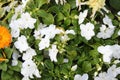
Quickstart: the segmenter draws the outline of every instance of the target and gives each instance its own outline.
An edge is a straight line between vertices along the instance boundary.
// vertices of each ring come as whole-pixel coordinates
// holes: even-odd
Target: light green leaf
[[[5,62],[1,62],[3,63],[0,63],[0,70],[7,71],[7,64]]]
[[[88,61],[84,61],[82,65],[82,68],[84,72],[88,72],[92,70],[92,67],[90,62]]]

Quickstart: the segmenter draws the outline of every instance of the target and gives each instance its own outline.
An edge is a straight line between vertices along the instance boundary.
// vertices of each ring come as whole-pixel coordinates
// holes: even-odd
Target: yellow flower
[[[8,29],[6,27],[2,26],[0,26],[0,49],[3,48],[8,47],[10,45],[11,41],[11,34],[10,34]]]
[[[105,5],[105,0],[89,0],[87,4],[88,4],[91,9],[92,7],[92,18],[95,14],[97,10],[98,11],[104,7]]]
[[[107,9],[103,6],[105,6],[105,0],[90,0],[88,1],[82,2],[81,1],[80,6],[83,5],[88,5],[91,9],[92,7],[92,13],[91,17],[93,18],[96,12],[99,11],[101,10],[99,9],[105,9],[103,10]]]

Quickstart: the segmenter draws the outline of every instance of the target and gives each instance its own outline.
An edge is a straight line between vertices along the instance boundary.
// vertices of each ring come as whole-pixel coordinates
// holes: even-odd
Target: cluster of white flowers
[[[20,30],[23,29],[28,29],[26,28],[33,29],[34,27],[35,22],[36,24],[36,19],[32,18],[28,12],[25,12],[24,14],[23,9],[21,10],[17,9],[20,7],[25,7],[26,4],[28,0],[22,0],[23,2],[23,4],[18,6],[15,10],[15,15],[13,15],[11,22],[9,26],[10,26],[11,30],[12,37],[17,38],[17,40],[14,44],[15,48],[19,50],[21,54],[22,53],[23,53],[22,56],[22,58],[24,61],[22,65],[21,72],[22,75],[24,76],[22,80],[29,80],[29,78],[33,78],[33,74],[34,75],[39,78],[41,77],[38,69],[37,68],[36,64],[35,64],[33,60],[32,62],[32,57],[36,55],[36,53],[34,49],[30,48],[30,46],[28,44],[26,36],[22,35],[20,35]],[[18,63],[17,59],[19,58],[19,53],[15,52],[14,53],[13,55],[12,66],[16,66]],[[18,14],[18,13],[22,13],[21,14],[20,18],[17,18]]]
[[[70,40],[68,39],[70,38],[66,35],[71,34],[75,35],[75,32],[72,30],[67,30],[65,31],[60,28],[56,28],[56,26],[52,24],[47,27],[47,26],[41,23],[40,24],[37,30],[34,31],[34,35],[35,39],[39,39],[40,41],[38,45],[39,46],[39,50],[42,50],[48,48],[49,50],[49,56],[51,60],[52,61],[57,62],[57,57],[56,59],[58,51],[57,46],[56,44],[50,44],[50,40],[54,38],[57,34],[63,34],[61,37],[61,41],[64,41],[62,42]]]
[[[34,32],[35,33],[34,36],[36,39],[40,39],[41,40],[39,44],[38,43],[39,47],[39,50],[42,50],[49,47],[50,45],[50,39],[53,39],[54,38],[56,34],[60,34],[61,32],[61,30],[57,29],[55,25],[51,24],[49,27],[45,27],[47,26],[40,28],[38,28],[40,29]],[[41,23],[41,25],[42,25],[42,24]],[[43,26],[44,26],[44,25],[43,24]]]
[[[24,9],[26,5],[29,0],[22,0],[22,4],[15,8],[15,13],[12,17],[9,25],[11,30],[12,37],[16,40],[14,43],[15,49],[16,49],[13,53],[12,58],[13,58],[12,62],[12,66],[17,66],[18,64],[18,58],[21,57],[23,61],[21,69],[21,73],[23,76],[22,80],[30,80],[31,77],[33,79],[35,75],[38,78],[42,77],[41,76],[36,64],[33,60],[34,56],[38,55],[37,54],[35,50],[29,45],[27,41],[27,37],[24,35],[22,34],[21,36],[21,30],[30,29],[34,32],[34,36],[33,34],[30,35],[33,35],[35,39],[40,41],[38,44],[39,50],[47,50],[49,56],[51,61],[57,62],[57,54],[61,52],[60,51],[58,45],[58,44],[54,39],[56,35],[61,35],[59,36],[62,43],[65,43],[70,40],[69,34],[75,35],[75,34],[74,30],[65,30],[61,28],[57,28],[56,25],[53,24],[47,25],[40,23],[40,24],[36,30],[34,26],[37,20],[37,19],[31,17],[31,16],[28,12],[24,12]],[[95,26],[90,22],[84,24],[84,21],[88,14],[88,9],[83,10],[85,11],[79,13],[79,16],[77,16],[78,22],[78,23],[80,26],[80,30],[81,36],[85,38],[86,40],[90,40],[95,34],[94,30]],[[102,54],[103,54],[103,61],[109,63],[111,63],[110,62],[112,58],[119,59],[120,59],[120,45],[116,44],[115,45],[111,45],[101,46],[98,47],[98,52]],[[112,20],[106,15],[105,16],[103,19],[103,23],[100,28],[100,32],[98,32],[97,37],[98,38],[106,39],[111,37],[113,35],[115,28],[116,27],[112,24]],[[100,9],[104,9],[105,11],[105,0],[86,0],[88,1],[82,0],[76,0],[76,6],[79,7],[80,10],[82,4],[83,5],[88,5],[91,9],[92,7],[92,13],[91,17],[93,18],[96,12],[96,11],[100,11]],[[117,80],[116,77],[119,73],[120,75],[120,67],[116,68],[116,65],[112,65],[107,71],[108,72],[101,72],[98,76],[94,77],[94,80]],[[88,74],[82,74],[84,75],[77,74],[74,76],[74,80],[88,80]],[[55,0],[56,4],[60,4],[59,3],[62,5],[66,3],[66,0]],[[16,1],[12,4],[10,4],[10,7],[5,7],[4,9],[9,12],[9,10],[18,2]],[[76,71],[78,66],[77,67],[77,64],[71,67],[71,71]],[[65,58],[63,61],[63,63],[68,63],[69,61],[70,60]],[[118,32],[118,35],[120,35],[120,29]],[[118,15],[120,15],[120,12],[118,12]],[[50,2],[50,0],[47,1]],[[84,1],[86,2],[81,2]]]
[[[24,76],[22,80],[29,80],[29,78],[34,78],[33,75],[34,75],[39,78],[41,77],[38,69],[37,68],[36,64],[32,61],[32,57],[36,55],[36,53],[34,49],[30,48],[28,49],[27,49],[25,53],[23,53],[22,59],[25,60],[22,65],[21,72],[22,75]]]
[[[94,80],[119,80],[115,77],[119,74],[120,74],[120,67],[116,67],[116,65],[112,65],[107,71],[108,72],[103,72],[99,73],[99,75],[95,77],[94,76]]]
[[[20,35],[22,36],[18,37],[18,42],[17,40],[14,44],[17,49],[22,53],[23,53],[22,59],[24,60],[23,65],[22,63],[21,74],[24,76],[22,80],[29,80],[29,78],[33,78],[33,74],[34,75],[39,78],[41,77],[39,73],[39,69],[38,71],[36,64],[32,61],[32,57],[36,55],[36,53],[34,49],[30,48],[27,42],[27,40],[25,36],[24,35]],[[17,65],[17,61],[16,61],[19,56],[18,53],[14,53],[13,56],[13,60],[12,64],[13,66]],[[23,52],[24,50],[24,54]]]
[[[86,38],[86,40],[89,40],[95,35],[94,30],[94,25],[91,23],[87,23],[86,25],[82,24],[80,25],[81,35],[82,36]]]
[[[102,55],[103,53],[103,61],[106,62],[110,63],[110,62],[112,58],[113,57],[117,59],[120,59],[120,45],[116,44],[115,45],[111,45],[101,46],[98,47],[98,53],[99,51]]]
[[[36,64],[30,59],[28,60],[27,60],[24,62],[23,62],[21,70],[21,74],[24,76],[22,80],[31,80],[28,78],[34,78],[33,75],[34,75],[39,78],[41,77],[39,73],[39,69],[38,71]]]
[[[103,21],[104,25],[103,23],[101,27],[100,26],[100,31],[97,35],[98,38],[106,39],[111,37],[113,35],[115,28],[115,26],[113,26],[112,21],[106,14],[104,18],[103,17]]]
[[[24,13],[22,13],[21,16],[22,17],[16,20],[12,20],[10,24],[11,31],[12,37],[16,37],[15,38],[19,37],[20,33],[20,29],[27,29],[28,28],[33,29],[34,28],[34,24],[36,21],[36,19],[32,18],[28,12]]]

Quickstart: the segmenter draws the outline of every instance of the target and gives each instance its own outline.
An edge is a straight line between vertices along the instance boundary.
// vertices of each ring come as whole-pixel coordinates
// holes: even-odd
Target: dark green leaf
[[[5,48],[5,53],[8,59],[10,59],[13,52],[13,49],[11,48]]]
[[[119,10],[120,10],[120,0],[110,0],[110,2],[109,0],[110,4],[114,9]]]
[[[45,24],[49,24],[47,25],[52,24],[54,23],[54,18],[52,14],[48,13],[44,10],[39,10],[37,13],[39,17],[42,17],[42,19],[44,23]]]

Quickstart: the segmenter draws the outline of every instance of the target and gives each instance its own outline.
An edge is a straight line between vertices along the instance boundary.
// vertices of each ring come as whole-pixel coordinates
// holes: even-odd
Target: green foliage
[[[94,19],[90,17],[92,9],[87,6],[88,5],[82,6],[80,11],[79,10],[80,7],[76,7],[76,0],[65,0],[68,2],[63,5],[55,3],[55,0],[50,0],[50,3],[48,3],[48,0],[29,0],[26,6],[23,10],[23,12],[27,12],[30,13],[31,17],[36,19],[35,28],[33,29],[28,29],[30,28],[24,29],[20,29],[20,35],[24,35],[27,39],[28,45],[36,51],[36,54],[32,59],[35,63],[41,75],[41,79],[34,76],[34,78],[30,80],[73,80],[75,75],[77,74],[81,74],[88,73],[90,78],[90,80],[93,80],[94,72],[98,73],[103,71],[107,69],[106,65],[109,66],[113,64],[114,63],[106,64],[103,62],[103,57],[98,51],[98,47],[102,45],[107,45],[120,44],[120,38],[118,34],[118,32],[120,29],[120,16],[118,16],[115,12],[120,10],[120,0],[110,0],[106,0],[105,8],[107,5],[107,9],[111,12],[107,13],[103,11],[103,14],[99,13],[99,11],[96,12]],[[24,77],[21,74],[22,63],[25,61],[21,58],[25,52],[24,50],[22,54],[18,49],[16,49],[19,53],[21,57],[17,59],[18,63],[16,66],[11,66],[13,58],[12,55],[15,48],[14,43],[18,39],[16,38],[12,38],[12,42],[10,46],[3,49],[0,49],[0,58],[3,57],[2,52],[3,50],[6,56],[5,59],[7,60],[0,62],[1,80],[20,80]],[[56,28],[59,29],[63,30],[63,32],[59,34],[56,34],[54,38],[50,40],[50,47],[48,47],[43,50],[39,50],[39,46],[38,46],[41,40],[41,35],[42,34],[39,35],[40,39],[35,39],[35,37],[33,36],[35,32],[34,31],[39,29],[43,27],[44,26],[40,26],[40,23],[47,25],[47,27],[51,24],[57,25],[56,26]],[[11,8],[9,12],[5,11],[3,7],[9,5],[13,1],[15,0],[0,0],[0,25],[6,26],[11,32],[12,30],[9,26],[11,22],[13,15],[15,15],[15,8],[20,5],[22,4],[22,0],[18,0],[17,4]],[[89,11],[87,16],[82,24],[89,22],[93,23],[95,27],[94,31],[95,35],[92,39],[88,40],[81,36],[80,24],[78,24],[79,13],[84,11],[86,9],[90,10]],[[98,38],[96,37],[99,31],[100,31],[100,26],[104,24],[102,19],[103,19],[105,15],[108,15],[112,21],[113,25],[116,26],[114,33],[110,38],[104,39]],[[49,57],[48,49],[50,48],[52,44],[58,45],[57,46],[58,51],[57,56],[57,62],[51,61]],[[74,30],[75,34],[76,35],[70,34],[66,34],[65,31],[68,30]],[[73,72],[71,69],[73,65],[77,65],[77,69]],[[67,35],[68,40],[64,41],[60,40],[62,39],[61,37],[65,36]],[[18,14],[17,18],[19,19],[19,18],[21,14],[19,11]],[[102,68],[103,69],[99,72],[98,67]],[[83,1],[89,1],[87,0],[80,0]],[[107,27],[110,25],[106,25]],[[65,61],[65,59],[67,60],[69,61]],[[45,36],[42,37],[43,39]],[[108,4],[107,1],[109,2]]]
[[[119,3],[120,5],[120,0],[115,0],[117,1],[111,0],[110,0],[110,4],[114,9],[119,11],[120,10],[120,6]]]
[[[53,24],[54,22],[54,18],[52,14],[48,13],[44,10],[39,10],[38,12],[37,10],[38,17],[42,17],[42,20],[44,23],[50,25],[48,24]]]

